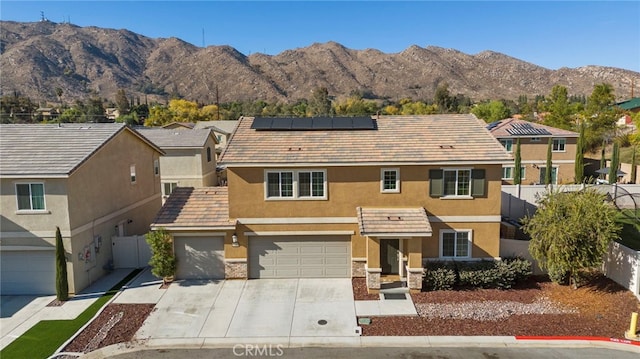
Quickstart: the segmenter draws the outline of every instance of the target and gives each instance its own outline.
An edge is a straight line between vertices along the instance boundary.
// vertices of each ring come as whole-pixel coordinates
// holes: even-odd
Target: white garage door
[[[347,278],[351,276],[351,262],[350,249],[351,245],[349,236],[284,236],[280,237],[254,237],[250,239],[249,254],[249,278]]]
[[[56,293],[55,286],[55,251],[49,250],[38,251],[4,251],[0,252],[0,275],[1,281],[0,294],[5,295],[50,295]]]
[[[174,242],[174,248],[177,260],[177,264],[176,279],[220,279],[224,278],[224,258],[223,237],[204,237],[175,237]]]

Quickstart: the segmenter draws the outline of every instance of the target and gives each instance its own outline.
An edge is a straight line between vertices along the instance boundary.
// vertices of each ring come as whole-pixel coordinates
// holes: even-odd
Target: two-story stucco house
[[[486,129],[484,123],[471,115],[435,115],[431,116],[388,116],[356,118],[310,118],[300,119],[242,118],[220,158],[228,173],[228,187],[184,189],[170,197],[151,227],[166,228],[174,234],[180,276],[231,278],[366,277],[369,289],[377,292],[382,281],[404,279],[412,291],[421,289],[424,263],[430,260],[475,260],[499,257],[501,182],[502,166],[513,159]],[[203,263],[209,264],[210,271],[203,273]]]
[[[493,136],[500,141],[508,152],[513,154],[516,150],[517,139],[520,139],[520,145],[522,177],[522,184],[535,184],[544,183],[549,140],[551,141],[552,151],[552,184],[574,183],[575,165],[578,133],[527,121],[511,118],[491,123],[487,127]],[[502,180],[506,184],[513,184],[514,162],[503,166]]]
[[[55,294],[55,237],[56,227],[60,228],[66,253],[70,293],[77,293],[105,274],[112,259],[111,237],[116,236],[145,234],[161,206],[159,159],[162,151],[132,129],[122,124],[88,124],[35,125],[0,125],[0,240],[1,294]]]
[[[195,129],[211,129],[217,139],[216,152],[218,156],[222,153],[231,135],[235,129],[238,123],[238,120],[215,120],[213,121],[200,121],[195,124]]]
[[[176,187],[192,187],[215,186],[218,182],[216,171],[216,160],[215,147],[217,142],[210,129],[186,129],[182,130],[161,128],[140,128],[135,129],[150,141],[163,150],[165,154],[160,158],[161,178],[162,185],[163,201],[169,196]]]

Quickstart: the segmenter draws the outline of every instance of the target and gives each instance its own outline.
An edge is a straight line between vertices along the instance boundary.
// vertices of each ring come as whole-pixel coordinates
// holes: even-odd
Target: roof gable
[[[201,149],[206,145],[208,138],[212,138],[215,144],[218,142],[210,129],[201,129],[185,130],[161,128],[145,128],[141,127],[136,129],[140,134],[162,149],[194,148]]]
[[[510,118],[507,119],[496,121],[487,125],[486,127],[494,137],[498,138],[519,137],[579,137],[578,133],[541,124],[519,119]]]

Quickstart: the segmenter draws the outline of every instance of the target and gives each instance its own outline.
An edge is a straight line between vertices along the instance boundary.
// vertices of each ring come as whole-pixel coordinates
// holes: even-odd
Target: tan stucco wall
[[[69,233],[69,222],[67,198],[67,179],[20,179],[2,178],[0,182],[1,187],[0,204],[1,211],[0,220],[0,234],[3,246],[12,245],[40,246],[54,245],[53,241],[47,241],[40,237],[54,238],[56,226],[60,227],[62,233]],[[33,212],[17,211],[16,183],[44,183],[46,212]],[[13,232],[25,235],[30,231],[33,235],[28,238],[11,238]]]
[[[432,223],[433,235],[424,239],[422,243],[422,248],[423,258],[439,258],[439,249],[440,231],[445,229],[462,230],[472,230],[472,258],[492,258],[499,257],[499,238],[500,222],[495,223]]]
[[[541,138],[541,142],[532,142],[530,138],[521,138],[521,153],[522,165],[526,168],[525,173],[525,177],[521,183],[528,184],[538,183],[540,179],[540,167],[545,167],[546,163],[548,142],[548,138]],[[558,176],[557,180],[558,184],[573,183],[574,179],[574,166],[577,144],[577,138],[565,138],[566,142],[564,152],[552,152],[552,165],[558,168]],[[515,153],[516,145],[516,140],[514,137],[513,142],[513,153]],[[513,184],[513,180],[505,180],[503,184]]]
[[[208,137],[208,140],[203,148],[195,149],[167,149],[165,155],[160,158],[161,182],[175,182],[180,187],[194,187],[213,186],[217,185],[215,143],[212,137]],[[207,155],[206,151],[207,147],[211,149],[211,161],[207,161]]]
[[[431,198],[429,194],[429,169],[443,168],[439,166],[400,166],[401,193],[380,193],[380,167],[327,167],[328,200],[265,200],[264,185],[264,170],[259,168],[228,168],[230,218],[300,217],[356,217],[356,207],[424,207],[429,215],[446,216],[500,215],[501,165],[474,166],[474,168],[485,168],[487,182],[486,197],[470,199],[453,199]]]

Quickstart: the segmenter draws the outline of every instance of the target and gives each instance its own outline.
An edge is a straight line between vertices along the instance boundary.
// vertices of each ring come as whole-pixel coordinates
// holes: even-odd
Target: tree
[[[123,116],[129,114],[129,113],[131,106],[124,89],[118,89],[116,95],[116,100],[115,98],[117,108],[120,116]]]
[[[489,102],[484,102],[476,105],[471,109],[471,113],[477,117],[486,121],[487,122],[492,122],[508,118],[512,115],[509,109],[502,101],[493,100]]]
[[[56,245],[55,249],[56,259],[56,293],[58,301],[67,301],[69,296],[68,289],[67,267],[65,253],[63,242],[61,234],[59,227],[56,227]]]
[[[577,141],[576,152],[576,157],[574,167],[574,183],[582,183],[584,179],[584,125],[582,122],[579,127],[579,136]]]
[[[327,116],[331,114],[331,101],[329,98],[328,88],[324,87],[318,87],[313,90],[311,99],[308,104],[307,111],[310,116]]]
[[[608,84],[595,84],[592,93],[587,100],[586,108],[583,112],[584,118],[588,120],[586,138],[586,148],[591,149],[598,145],[604,139],[613,137],[616,129],[616,122],[621,115],[621,110],[614,106],[615,98],[612,86]]]
[[[514,170],[514,184],[519,185],[520,185],[522,180],[521,153],[521,143],[520,138],[517,138],[516,144],[516,148],[514,156],[515,157]]]
[[[163,229],[149,232],[145,236],[146,241],[149,245],[152,253],[149,264],[152,268],[152,274],[157,277],[162,278],[164,283],[166,283],[175,274],[177,261],[174,255],[173,246],[173,238],[167,231]]]
[[[62,99],[61,100],[63,93],[63,89],[59,87],[56,87],[55,90],[56,96],[58,97],[60,108],[64,107],[63,106]]]
[[[559,85],[555,85],[552,89],[548,106],[549,114],[545,117],[544,122],[547,125],[564,129],[571,129],[571,120],[572,110],[568,98],[568,92],[566,87]]]
[[[547,153],[546,161],[545,174],[544,182],[546,186],[547,185],[551,184],[552,180],[552,174],[553,170],[552,163],[552,145],[553,139],[550,137],[548,142]]]
[[[605,201],[606,196],[592,188],[583,191],[575,192],[569,192],[549,191],[538,200],[538,208],[534,215],[525,217],[523,231],[530,236],[529,250],[534,259],[538,261],[540,267],[547,270],[551,279],[564,285],[569,278],[569,284],[573,284],[574,288],[578,286],[578,279],[581,270],[589,268],[599,267],[611,241],[618,237],[619,226],[616,221],[618,211],[611,203]]]
[[[448,113],[453,111],[453,104],[454,100],[450,94],[447,83],[442,83],[437,86],[434,96],[434,102],[438,109],[438,113]]]
[[[609,173],[608,178],[609,184],[613,184],[617,182],[617,176],[619,164],[619,144],[616,142],[614,142],[613,146],[611,162],[609,168]]]

